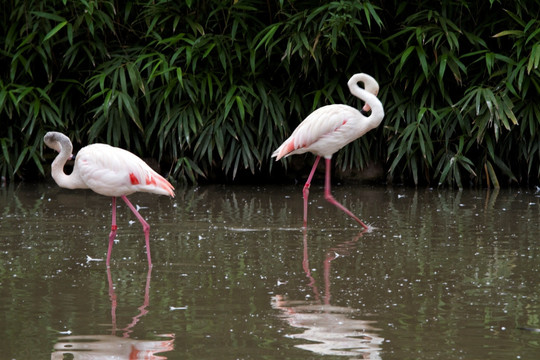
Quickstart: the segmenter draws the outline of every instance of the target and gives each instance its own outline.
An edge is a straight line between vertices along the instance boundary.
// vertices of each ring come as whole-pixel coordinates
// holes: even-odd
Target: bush
[[[195,182],[224,173],[230,180],[245,172],[260,176],[276,166],[268,156],[309,112],[328,103],[347,103],[360,108],[360,101],[349,94],[345,83],[356,72],[368,72],[379,80],[386,115],[381,126],[336,154],[337,166],[362,168],[371,160],[385,164],[389,181],[416,184],[481,185],[498,186],[501,181],[523,184],[537,183],[539,175],[539,95],[540,29],[536,2],[510,2],[420,1],[413,4],[399,1],[317,1],[271,2],[252,0],[187,2],[159,1],[127,1],[7,0],[1,5],[0,116],[4,125],[0,131],[0,169],[3,176],[12,179],[28,177],[25,168],[34,167],[44,175],[42,136],[51,129],[65,132],[77,145],[100,141],[127,148],[141,156],[157,158],[174,179]]]

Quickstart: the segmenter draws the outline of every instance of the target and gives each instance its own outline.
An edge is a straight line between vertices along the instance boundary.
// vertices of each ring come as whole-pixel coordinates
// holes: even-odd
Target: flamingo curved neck
[[[371,114],[367,118],[375,123],[374,127],[378,126],[380,122],[384,116],[384,110],[382,104],[375,94],[377,93],[379,88],[377,83],[374,79],[367,75],[363,74],[357,74],[350,79],[348,84],[351,94],[367,103],[371,109]],[[364,84],[364,88],[359,87],[357,82],[361,82]]]
[[[84,188],[88,188],[81,180],[77,175],[76,169],[69,175],[65,174],[64,170],[64,166],[71,156],[71,153],[73,148],[71,142],[67,141],[59,141],[58,143],[60,147],[59,153],[53,162],[51,166],[51,174],[58,186],[65,188],[71,189]]]

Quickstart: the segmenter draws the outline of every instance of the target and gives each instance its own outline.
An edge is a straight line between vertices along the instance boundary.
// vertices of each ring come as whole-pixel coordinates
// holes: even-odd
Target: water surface
[[[421,190],[379,187],[333,186],[334,197],[376,229],[366,232],[325,200],[321,186],[311,186],[308,228],[303,230],[301,186],[209,186],[178,189],[176,199],[148,194],[135,194],[129,197],[149,223],[153,266],[149,271],[141,226],[122,201],[118,202],[118,230],[109,270],[105,265],[111,210],[110,199],[85,190],[69,191],[50,183],[12,185],[0,190],[0,345],[3,359],[115,359],[143,358],[166,359],[436,359],[536,359],[540,351],[540,292],[540,195],[532,190]]]

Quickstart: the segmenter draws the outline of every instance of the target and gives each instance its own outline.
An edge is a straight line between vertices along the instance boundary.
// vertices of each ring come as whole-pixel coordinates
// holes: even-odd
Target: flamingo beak
[[[368,113],[371,109],[371,107],[366,103],[362,109],[364,112]]]

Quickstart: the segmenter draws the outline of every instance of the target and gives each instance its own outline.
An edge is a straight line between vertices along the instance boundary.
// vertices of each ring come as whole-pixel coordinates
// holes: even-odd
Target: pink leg
[[[308,200],[310,184],[315,172],[319,162],[321,156],[317,156],[311,171],[305,184],[303,189],[304,209],[304,216],[303,220],[304,220],[303,226],[307,228],[307,216]]]
[[[303,252],[303,260],[302,264],[306,275],[310,282],[309,282],[308,286],[311,287],[315,296],[315,300],[319,302],[320,295],[318,289],[316,285],[316,282],[311,273],[309,262],[308,247],[307,230],[305,227],[303,230],[303,243],[304,247]]]
[[[116,336],[116,315],[117,301],[117,297],[115,293],[110,267],[108,267],[107,270],[107,276],[109,287],[109,294],[111,302],[111,312],[112,326],[112,330],[111,334]]]
[[[111,231],[109,235],[109,243],[107,256],[106,265],[108,267],[110,267],[110,260],[113,244],[116,234],[117,229],[116,220],[116,197],[112,197],[112,220]]]
[[[147,252],[147,256],[149,267],[151,267],[152,266],[150,250],[149,235],[150,226],[149,225],[139,213],[127,198],[124,194],[121,197],[131,210],[143,226],[143,230],[145,235],[145,239]]]
[[[147,314],[149,310],[147,308],[149,305],[149,294],[151,275],[152,267],[149,267],[146,280],[145,292],[144,299],[144,303],[139,308],[139,314],[133,317],[132,322],[123,329],[123,338],[129,338],[129,334],[133,332],[133,328],[140,320],[143,316]]]
[[[349,210],[341,204],[335,200],[335,199],[331,194],[331,183],[330,179],[331,175],[331,158],[325,158],[326,165],[325,188],[325,198],[330,202],[350,216],[366,229],[369,227],[366,225]]]

